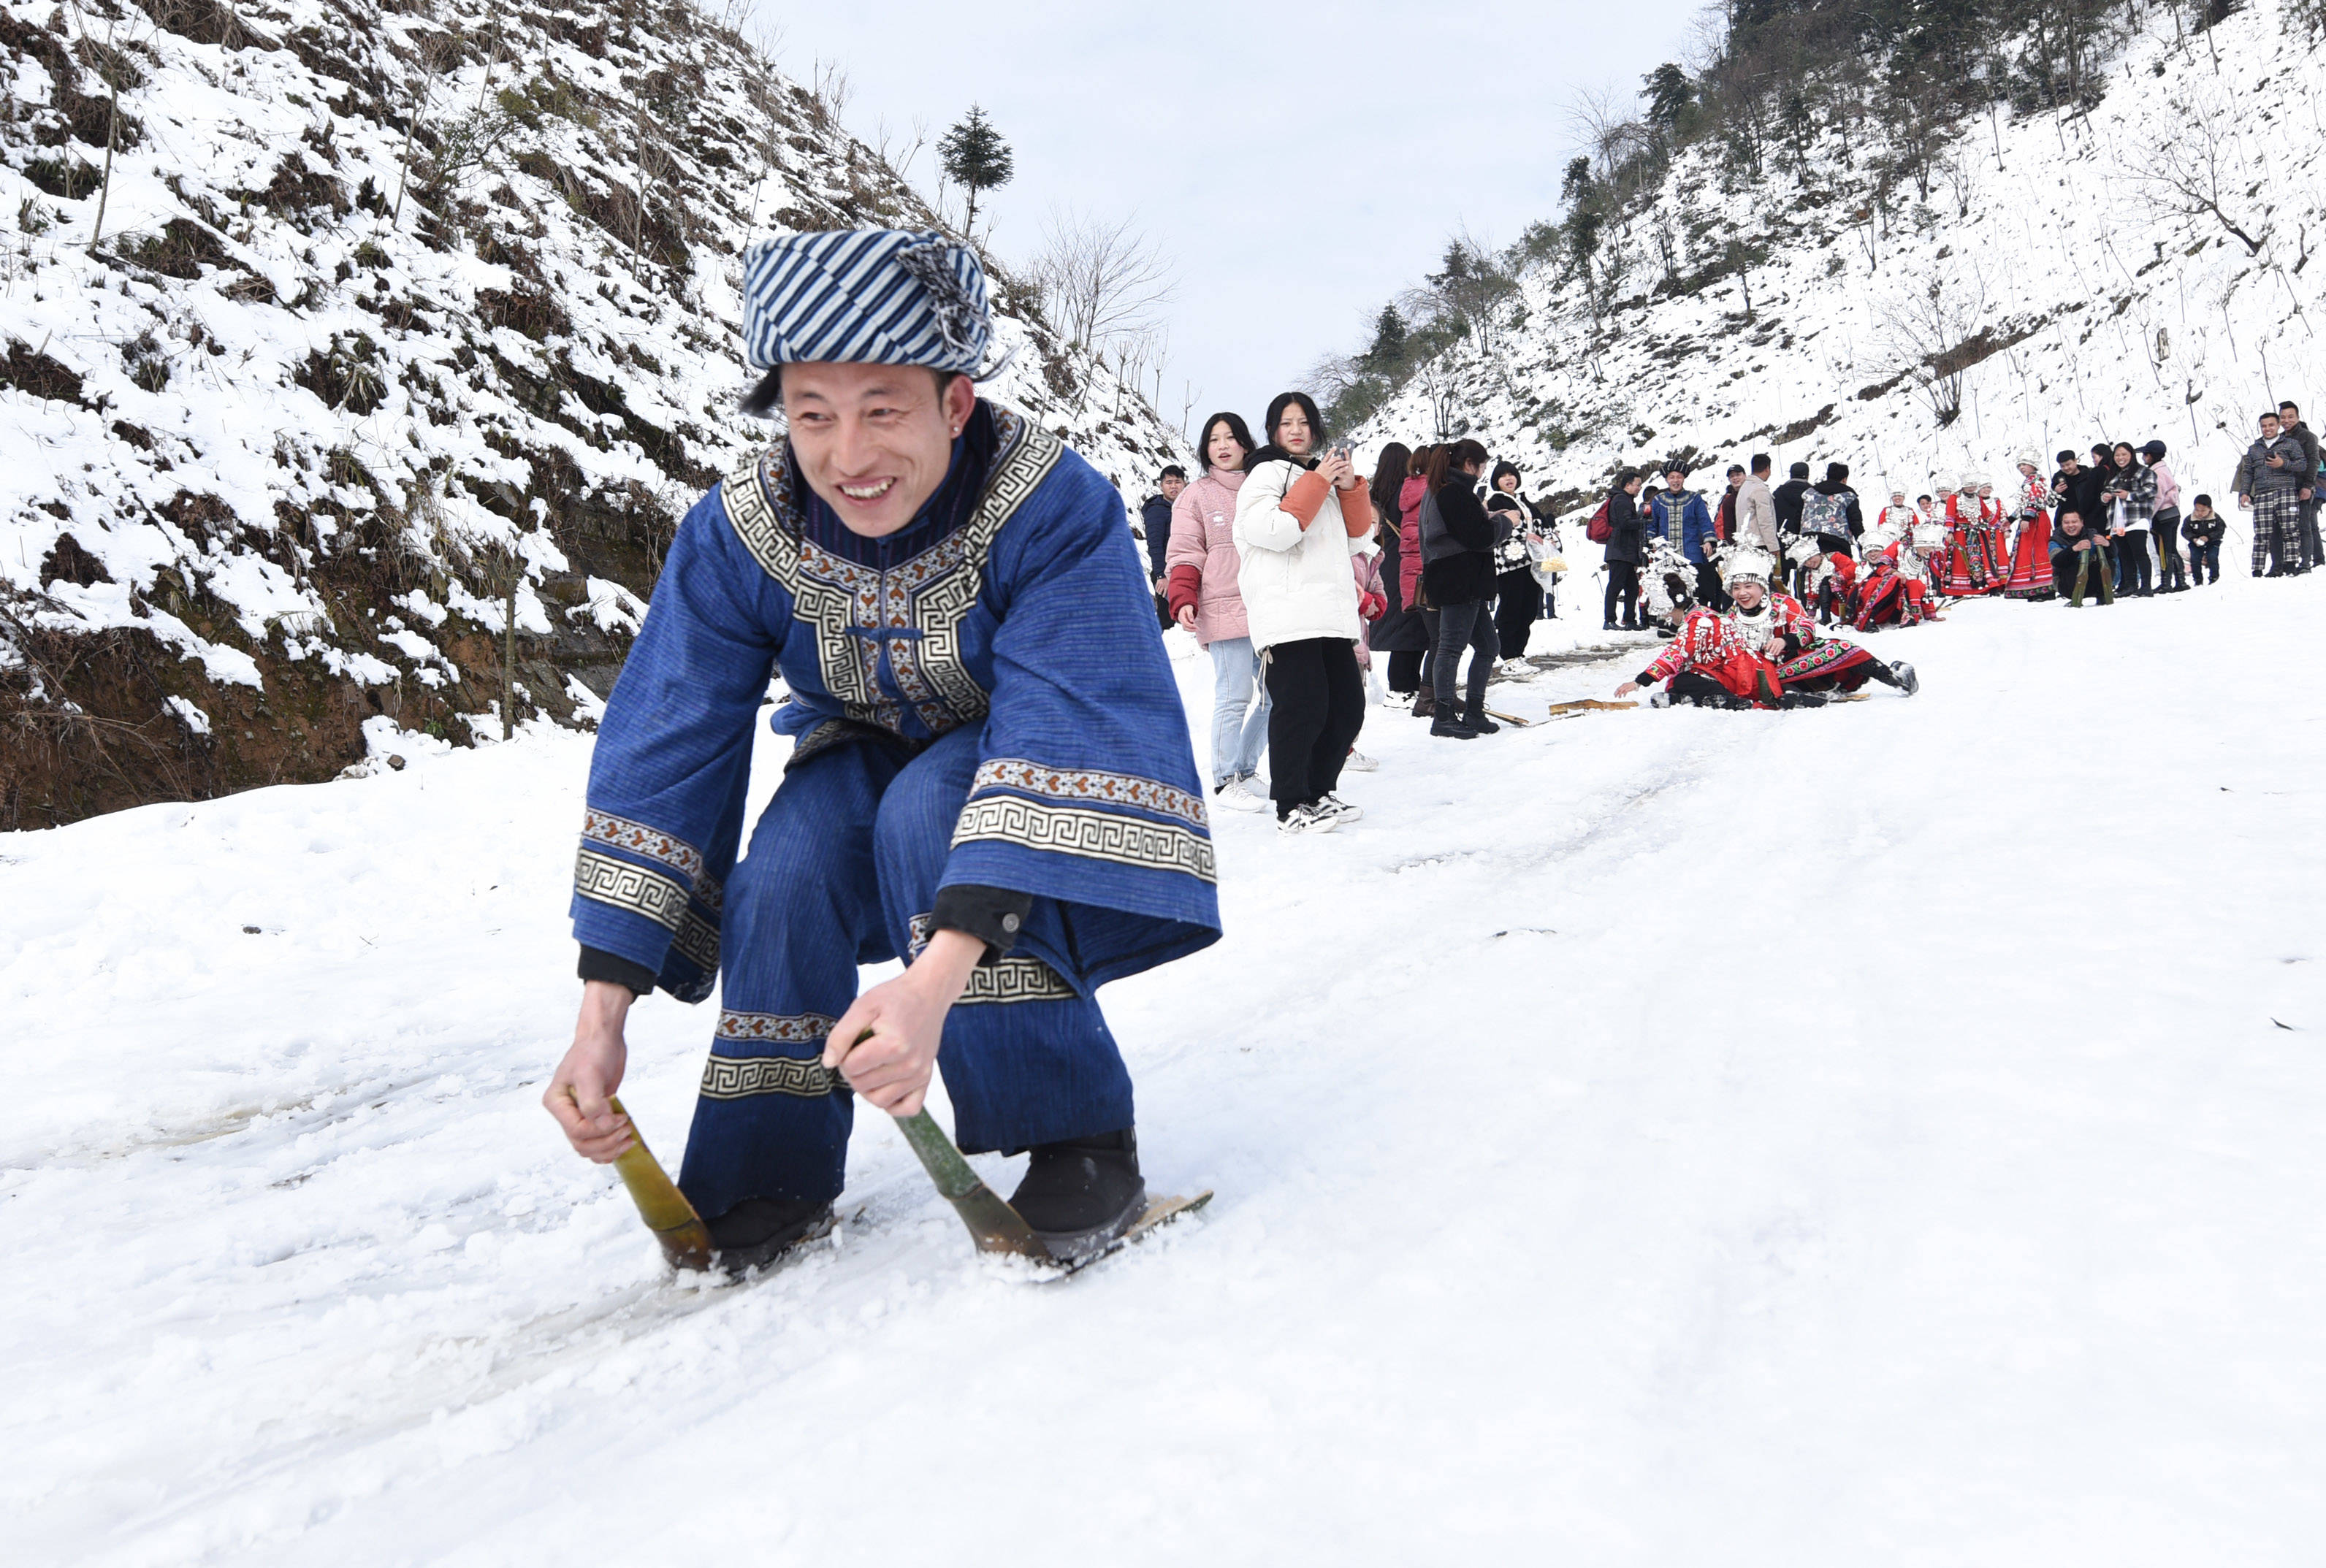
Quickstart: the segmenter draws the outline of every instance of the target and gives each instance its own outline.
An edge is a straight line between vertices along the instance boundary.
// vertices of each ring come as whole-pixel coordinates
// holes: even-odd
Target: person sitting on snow
[[[762,1264],[831,1225],[858,1094],[879,1110],[910,1118],[942,1070],[962,1149],[1032,1152],[1011,1204],[1056,1257],[1080,1257],[1123,1233],[1143,1209],[1130,1077],[1094,997],[1098,987],[1210,945],[1221,930],[1206,806],[1170,661],[1149,616],[1147,575],[1115,487],[1038,422],[977,396],[992,337],[986,276],[972,250],[936,232],[866,231],[792,234],[753,245],[742,258],[745,357],[763,376],[744,411],[783,411],[789,432],[714,487],[679,524],[640,633],[599,725],[571,910],[584,990],[575,1037],[543,1097],[579,1154],[610,1163],[633,1139],[609,1101],[625,1072],[627,1010],[657,988],[692,1003],[719,987],[721,1005],[679,1181],[729,1271]],[[755,733],[773,674],[787,692],[768,727],[792,743],[780,782],[742,848]],[[859,994],[859,966],[898,960],[904,972]]]
[[[2099,535],[2073,507],[2060,511],[2051,540],[2051,561],[2056,592],[2069,598],[2070,608],[2081,608],[2085,594],[2096,586],[2101,605],[2113,604],[2112,575]]]
[[[1618,686],[1615,695],[1622,698],[1650,685],[1666,684],[1652,700],[1657,707],[1679,703],[1735,709],[1816,706],[1828,691],[1852,691],[1871,678],[1912,694],[1920,684],[1911,665],[1891,666],[1855,645],[1819,637],[1814,624],[1797,600],[1772,590],[1772,559],[1763,552],[1742,547],[1725,561],[1726,588],[1732,605],[1725,613],[1700,608],[1689,615],[1677,637],[1640,674]]]
[[[1872,631],[1886,626],[1910,626],[1938,617],[1932,603],[1925,558],[1914,549],[1910,537],[1894,537],[1884,529],[1866,535],[1864,564],[1858,574],[1849,617],[1856,631]]]

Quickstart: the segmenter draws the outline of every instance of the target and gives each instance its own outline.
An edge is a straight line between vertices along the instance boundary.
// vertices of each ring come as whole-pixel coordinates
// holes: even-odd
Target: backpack
[[[1812,488],[1803,492],[1800,532],[1805,534],[1847,537],[1847,496],[1846,492],[1828,495]]]
[[[1604,500],[1589,519],[1586,527],[1587,536],[1591,542],[1604,544],[1610,541],[1612,531],[1609,500]]]

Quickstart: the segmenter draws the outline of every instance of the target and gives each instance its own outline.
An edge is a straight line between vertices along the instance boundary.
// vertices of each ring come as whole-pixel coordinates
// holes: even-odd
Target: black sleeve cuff
[[[1033,895],[983,886],[964,884],[946,886],[937,893],[930,920],[931,930],[953,930],[965,932],[985,942],[988,950],[982,963],[990,965],[1007,954],[1015,945],[1033,905]]]
[[[1633,677],[1634,683],[1642,687],[1647,687],[1658,684],[1660,678],[1651,671],[1644,670]]]
[[[579,977],[584,981],[598,980],[622,985],[642,998],[656,989],[656,975],[646,967],[609,952],[586,946],[582,946],[578,969]]]

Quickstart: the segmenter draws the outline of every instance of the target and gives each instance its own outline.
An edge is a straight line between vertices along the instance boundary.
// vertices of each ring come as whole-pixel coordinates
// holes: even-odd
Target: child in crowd
[[[2182,525],[2182,535],[2188,546],[2190,582],[2192,587],[2209,580],[2219,581],[2219,549],[2227,524],[2215,513],[2210,495],[2199,495],[2194,498],[2190,515]]]

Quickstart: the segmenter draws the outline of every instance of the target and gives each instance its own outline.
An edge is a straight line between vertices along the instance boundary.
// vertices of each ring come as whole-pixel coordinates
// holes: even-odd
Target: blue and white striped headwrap
[[[790,235],[755,243],[746,249],[744,265],[744,346],[749,366],[762,372],[787,363],[818,362],[908,365],[979,375],[992,336],[986,275],[972,250],[934,231],[856,230]]]

